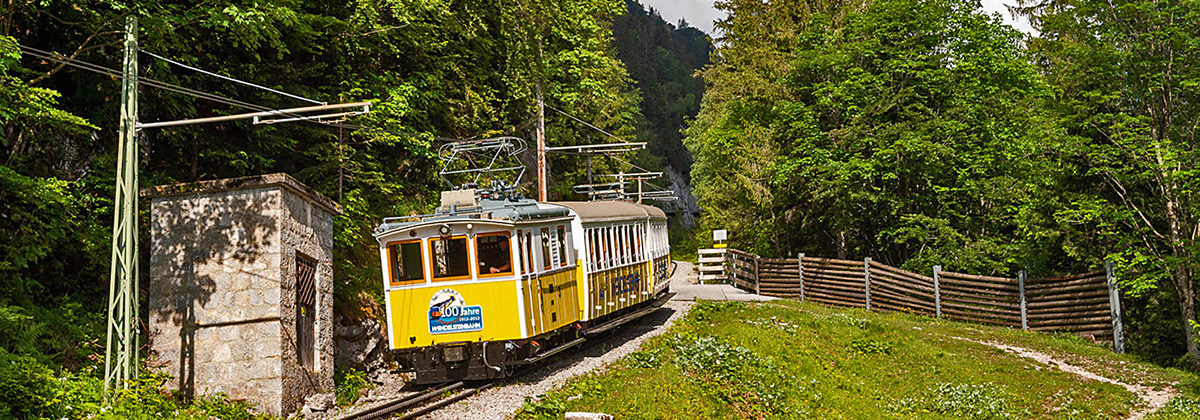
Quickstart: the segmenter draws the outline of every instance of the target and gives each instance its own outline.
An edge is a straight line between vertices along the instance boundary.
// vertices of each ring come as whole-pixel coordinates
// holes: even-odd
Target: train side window
[[[526,231],[524,238],[524,257],[525,269],[526,273],[533,273],[535,270],[535,259],[533,251],[533,239],[531,231]]]
[[[589,259],[587,266],[588,271],[596,271],[595,266],[595,262],[596,256],[594,242],[594,233],[592,228],[584,228],[585,242],[585,254]]]
[[[606,269],[615,266],[615,249],[614,238],[611,225],[603,228],[604,232],[606,260]]]
[[[468,239],[465,235],[447,238],[430,238],[431,258],[431,264],[434,281],[446,281],[470,278],[470,256],[468,250]]]
[[[391,275],[390,284],[394,286],[410,285],[425,282],[421,239],[388,244],[388,258]]]
[[[551,239],[549,228],[541,228],[540,233],[542,248],[542,266],[544,271],[550,270],[553,266],[551,247]]]
[[[475,244],[480,277],[487,277],[499,275],[509,275],[513,273],[511,254],[510,240],[508,234],[502,233],[490,233],[477,235]]]
[[[629,224],[624,224],[624,226],[620,227],[620,262],[625,264],[629,264],[630,257],[629,246]]]
[[[559,225],[556,230],[556,242],[558,245],[558,258],[560,267],[569,265],[568,260],[566,233],[564,225]]]
[[[645,238],[645,226],[642,224],[638,224],[637,227],[636,244],[637,242],[637,251],[640,261],[645,255],[645,248],[644,244]]]

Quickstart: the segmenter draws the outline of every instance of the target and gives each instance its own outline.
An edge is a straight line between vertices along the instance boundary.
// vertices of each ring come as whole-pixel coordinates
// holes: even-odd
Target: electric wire
[[[327,105],[327,103],[284,92],[274,89],[215,73],[187,65],[177,61],[166,58],[140,48],[139,51],[150,56],[174,65],[178,66],[204,74],[225,80],[249,86],[292,98],[301,100],[320,105]]]
[[[625,140],[600,128],[574,116],[565,112],[554,107],[549,105],[545,105],[546,108],[548,108],[576,121],[604,134],[616,139],[624,142]]]
[[[236,107],[258,111],[270,111],[273,109],[212,94],[148,78],[140,75],[137,83],[149,86]],[[76,68],[118,78],[124,78],[124,74],[116,70],[80,60],[67,57],[54,53],[0,39],[0,43],[4,43],[15,46],[27,55],[64,64]]]
[[[279,110],[221,96],[151,79],[140,75],[137,80],[140,84],[206,100],[244,109],[261,112],[270,112]],[[124,78],[124,74],[116,70],[81,60],[73,59],[59,54],[38,49],[0,38],[0,42],[16,47],[26,54],[31,56],[65,64],[69,66],[117,78]],[[307,122],[337,127],[380,132],[402,136],[419,137],[419,134],[395,132],[388,130],[349,124],[342,124],[316,120],[295,113],[281,112],[280,115],[301,118]]]
[[[137,76],[138,83],[144,85],[243,109],[260,112],[278,112],[277,109],[246,102],[169,83],[156,80],[143,76]],[[27,46],[0,37],[0,44],[6,44],[21,50],[24,54],[63,64],[72,67],[120,79],[124,79],[124,74],[117,70],[59,54]],[[404,137],[423,138],[430,137],[438,140],[450,142],[463,140],[419,133],[399,132],[381,128],[364,126],[355,124],[316,120],[302,115],[288,112],[282,112],[278,115],[299,118],[303,121],[326,126],[388,134]],[[151,53],[141,50],[150,55],[161,58]],[[203,72],[201,69],[187,68]],[[252,85],[248,82],[242,82]],[[300,98],[311,101],[306,98]]]

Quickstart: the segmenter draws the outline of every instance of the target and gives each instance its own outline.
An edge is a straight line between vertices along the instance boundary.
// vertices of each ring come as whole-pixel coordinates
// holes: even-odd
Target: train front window
[[[466,278],[470,276],[469,256],[467,238],[464,236],[448,238],[431,238],[430,240],[433,275],[434,280],[452,280]]]
[[[480,235],[476,237],[476,243],[477,259],[479,266],[479,273],[481,277],[496,274],[511,274],[513,271],[511,261],[510,241],[508,234],[490,234]]]
[[[391,284],[395,286],[419,283],[424,281],[424,271],[421,244],[421,240],[415,240],[406,242],[390,244],[388,247],[388,256],[391,273]]]

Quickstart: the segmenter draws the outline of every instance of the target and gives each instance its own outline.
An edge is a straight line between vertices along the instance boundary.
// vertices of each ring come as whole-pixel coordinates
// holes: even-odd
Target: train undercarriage
[[[640,318],[660,308],[674,294],[666,289],[653,299],[588,321],[580,321],[532,338],[514,340],[442,343],[437,345],[396,351],[395,358],[402,372],[415,372],[414,384],[432,384],[466,380],[492,380],[507,377],[519,368],[537,363],[542,360],[575,347],[590,338],[610,331],[619,326]]]

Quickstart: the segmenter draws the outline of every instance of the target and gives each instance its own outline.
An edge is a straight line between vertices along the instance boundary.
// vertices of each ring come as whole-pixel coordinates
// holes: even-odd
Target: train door
[[[546,331],[541,311],[541,295],[536,279],[537,267],[533,244],[533,236],[531,230],[518,231],[518,233],[522,256],[523,274],[521,283],[524,296],[529,336],[534,336]]]
[[[542,253],[541,270],[543,275],[539,276],[539,287],[542,297],[542,315],[545,322],[546,331],[557,329],[561,324],[558,314],[560,300],[557,295],[556,276],[547,274],[552,270],[556,268],[558,264],[557,245],[551,236],[549,227],[544,227],[539,230]]]

